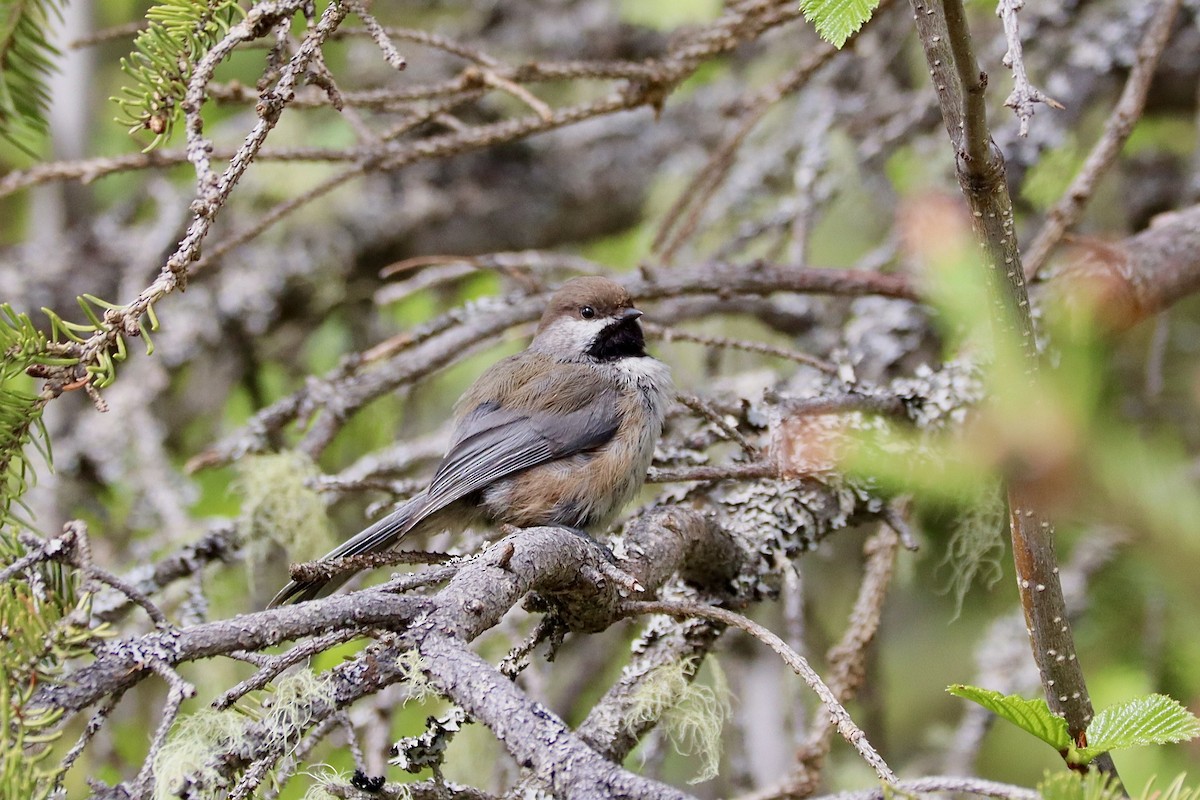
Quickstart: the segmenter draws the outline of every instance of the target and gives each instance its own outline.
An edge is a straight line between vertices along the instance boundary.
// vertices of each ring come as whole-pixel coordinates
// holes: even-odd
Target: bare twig
[[[748,440],[744,435],[728,422],[704,398],[688,393],[678,393],[675,398],[702,419],[706,420],[718,429],[725,438],[737,443],[749,458],[754,459],[759,456],[759,447]]]
[[[837,366],[827,361],[808,354],[759,342],[704,335],[674,327],[662,326],[652,323],[643,323],[646,335],[652,338],[661,338],[664,342],[681,341],[691,342],[711,347],[732,349],[765,354],[808,366],[830,374],[837,374]]]
[[[383,54],[385,61],[398,71],[404,70],[407,66],[405,59],[399,53],[390,39],[387,31],[369,11],[369,5],[361,0],[351,0],[349,4],[354,13],[361,19],[368,34],[375,42]]]
[[[623,612],[630,615],[663,614],[675,617],[696,617],[714,620],[745,631],[774,650],[785,662],[819,697],[823,707],[844,739],[866,760],[882,781],[888,784],[896,784],[897,778],[882,758],[874,749],[834,694],[817,673],[808,665],[807,661],[770,630],[737,613],[713,606],[678,601],[632,601],[623,605]]]
[[[289,668],[316,654],[360,636],[363,632],[359,627],[346,627],[308,640],[294,647],[284,654],[267,658],[254,675],[236,684],[213,701],[212,706],[219,710],[224,710],[250,692],[261,689]]]
[[[743,121],[712,155],[704,167],[692,180],[664,216],[652,247],[659,260],[669,264],[682,246],[695,231],[705,207],[732,167],[738,150],[772,107],[782,99],[800,89],[816,72],[840,52],[823,41],[806,59],[771,85],[761,91],[748,102],[748,110]]]
[[[1139,44],[1133,65],[1118,102],[1106,122],[1100,138],[1093,147],[1082,167],[1065,192],[1049,211],[1042,228],[1026,252],[1024,258],[1026,275],[1031,279],[1038,274],[1052,251],[1066,233],[1078,220],[1086,204],[1090,199],[1099,180],[1113,163],[1142,113],[1150,84],[1168,40],[1182,0],[1161,0]]]
[[[838,644],[829,651],[830,688],[841,703],[852,700],[865,679],[868,650],[878,630],[901,539],[896,532],[884,526],[863,545],[867,562],[849,622]],[[755,798],[809,797],[819,785],[822,765],[829,751],[832,733],[831,718],[823,714],[815,722],[806,739],[797,752],[797,762],[793,771],[779,788],[755,795]]]
[[[64,756],[59,765],[59,770],[54,779],[54,787],[56,791],[60,789],[66,774],[109,717],[123,696],[123,692],[116,692],[106,699],[102,705],[92,714],[75,744],[71,748]]]
[[[324,559],[293,564],[289,571],[292,579],[303,582],[326,580],[337,575],[399,564],[445,564],[457,558],[447,553],[405,550],[395,550],[378,553],[369,553],[334,559]]]
[[[952,776],[935,776],[926,778],[898,781],[894,787],[881,787],[873,789],[821,796],[813,800],[886,800],[890,792],[898,792],[904,795],[919,796],[926,793],[941,792],[971,794],[1003,800],[1038,800],[1041,796],[1038,792],[1019,786],[976,778],[967,778]]]
[[[1019,136],[1027,137],[1030,121],[1034,115],[1036,103],[1042,103],[1054,109],[1063,109],[1062,104],[1044,94],[1030,82],[1025,68],[1018,16],[1018,12],[1024,7],[1024,0],[998,0],[997,14],[1002,21],[1008,48],[1002,63],[1013,72],[1014,87],[1012,92],[1005,102],[1006,106],[1012,109],[1019,119]]]
[[[727,480],[743,480],[780,476],[777,464],[764,462],[752,462],[750,463],[692,467],[677,469],[651,468],[646,480],[651,483],[698,482],[713,482]]]
[[[131,800],[141,800],[149,796],[154,787],[154,764],[157,756],[165,743],[184,700],[195,695],[195,688],[181,677],[171,666],[156,658],[152,658],[147,666],[167,682],[169,688],[167,700],[158,726],[153,737],[150,748],[143,765],[130,790]]]

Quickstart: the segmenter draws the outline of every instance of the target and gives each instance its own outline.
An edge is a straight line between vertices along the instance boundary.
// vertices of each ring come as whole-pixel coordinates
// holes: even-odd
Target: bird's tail
[[[385,552],[390,549],[425,518],[428,502],[423,491],[406,502],[394,511],[357,534],[324,556],[322,561],[365,554]],[[272,608],[286,604],[304,602],[331,594],[354,575],[356,571],[347,571],[326,579],[307,581],[290,581],[274,598],[267,608]]]

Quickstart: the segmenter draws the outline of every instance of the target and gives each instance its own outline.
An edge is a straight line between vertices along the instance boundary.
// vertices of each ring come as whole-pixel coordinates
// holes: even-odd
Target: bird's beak
[[[620,321],[626,321],[635,320],[643,316],[643,312],[635,308],[629,308],[622,311],[619,317]]]

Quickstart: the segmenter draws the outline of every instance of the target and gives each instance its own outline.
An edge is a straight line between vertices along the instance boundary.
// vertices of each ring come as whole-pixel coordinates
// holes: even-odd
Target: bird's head
[[[531,348],[561,358],[577,359],[586,357],[606,361],[646,355],[643,332],[638,321],[643,313],[635,308],[628,292],[619,284],[602,277],[580,277],[567,282],[552,296],[537,329]]]

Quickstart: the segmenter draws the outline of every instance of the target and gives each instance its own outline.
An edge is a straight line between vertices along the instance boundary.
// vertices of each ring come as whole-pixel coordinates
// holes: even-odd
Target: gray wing
[[[494,402],[482,403],[464,417],[450,450],[440,464],[427,491],[428,514],[497,480],[535,466],[597,448],[615,436],[619,424],[618,397],[614,390],[603,390],[582,407],[570,411],[553,413],[545,411],[520,412],[503,408]]]
[[[461,420],[448,453],[440,463],[428,489],[327,554],[327,559],[384,551],[394,545],[417,524],[448,505],[501,478],[544,463],[597,448],[615,436],[619,421],[619,395],[609,388],[581,401],[582,396],[564,398],[570,406],[556,411],[538,410],[515,412],[492,401],[480,403]],[[328,581],[289,582],[272,601],[271,607],[327,595],[351,577],[347,572]]]

